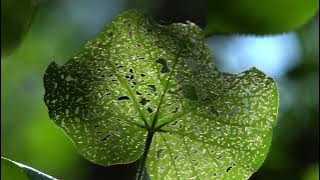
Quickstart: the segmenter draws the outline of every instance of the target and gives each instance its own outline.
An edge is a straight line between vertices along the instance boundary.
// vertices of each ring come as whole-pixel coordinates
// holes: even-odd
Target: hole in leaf
[[[109,89],[106,89],[104,94],[106,95],[110,95],[111,94]]]
[[[142,77],[147,76],[144,74],[139,75]]]
[[[136,94],[140,96],[142,95],[140,92],[136,91]]]
[[[94,125],[94,128],[98,128],[100,126],[98,125]]]
[[[227,172],[228,172],[233,168],[231,166],[227,168],[226,171]]]
[[[147,109],[148,113],[152,113],[153,111],[149,106]]]
[[[133,80],[134,79],[134,75],[130,75],[132,76],[126,76],[124,77],[130,80]]]
[[[171,125],[173,125],[173,126],[177,124],[178,121],[174,121]]]
[[[99,141],[104,141],[110,137],[112,135],[109,134],[107,135],[103,138]]]
[[[156,151],[157,158],[160,158],[160,155],[163,150],[164,149],[160,149]]]
[[[177,113],[177,112],[179,108],[177,106],[174,111],[170,112],[173,113]]]
[[[116,64],[116,68],[123,68],[125,66],[121,65],[120,65],[116,63],[115,66]]]
[[[144,105],[149,102],[151,101],[146,99],[147,98],[142,98],[142,99],[139,103],[143,105]]]
[[[127,100],[131,99],[127,96],[122,96],[117,99],[118,100]]]
[[[148,85],[148,87],[149,87],[154,91],[158,90],[157,89],[155,85]]]
[[[162,65],[161,73],[166,73],[170,72],[169,68],[168,68],[166,60],[165,60],[161,58],[159,58],[156,62]]]

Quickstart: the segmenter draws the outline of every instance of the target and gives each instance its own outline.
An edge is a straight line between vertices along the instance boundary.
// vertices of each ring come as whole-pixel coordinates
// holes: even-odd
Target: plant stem
[[[140,160],[137,173],[136,176],[136,180],[143,180],[145,172],[145,164],[151,144],[154,133],[155,132],[149,131],[148,132],[146,141],[146,145],[144,151],[144,152]]]

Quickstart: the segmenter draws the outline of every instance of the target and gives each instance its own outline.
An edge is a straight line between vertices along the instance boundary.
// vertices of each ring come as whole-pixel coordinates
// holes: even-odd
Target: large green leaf
[[[106,166],[116,164],[133,162],[140,159],[140,167],[137,175],[142,177],[144,164],[151,179],[207,179],[215,176],[226,179],[242,179],[247,178],[260,167],[266,156],[272,139],[272,129],[276,121],[278,102],[278,95],[275,82],[258,70],[254,68],[236,75],[219,72],[211,62],[209,50],[203,39],[203,34],[200,28],[192,23],[184,24],[172,24],[168,26],[160,26],[137,11],[129,10],[118,16],[98,35],[90,41],[63,66],[59,66],[53,62],[48,68],[44,76],[45,94],[45,102],[48,108],[51,119],[67,133],[83,156],[94,163]]]
[[[35,169],[17,162],[10,160],[6,158],[1,157],[1,179],[6,180],[52,180],[56,180],[56,179],[39,171]]]

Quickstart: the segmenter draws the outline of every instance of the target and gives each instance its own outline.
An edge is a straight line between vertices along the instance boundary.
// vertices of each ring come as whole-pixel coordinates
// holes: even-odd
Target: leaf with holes
[[[236,75],[219,72],[215,66],[211,63],[209,49],[203,40],[203,33],[194,23],[183,24],[179,23],[166,26],[159,25],[135,10],[129,10],[118,16],[103,29],[94,39],[90,41],[63,66],[59,66],[53,62],[47,69],[44,77],[45,93],[45,102],[49,110],[49,115],[54,122],[63,129],[72,140],[80,153],[87,159],[97,164],[105,166],[133,162],[139,159],[140,164],[137,177],[142,177],[145,166],[151,179],[210,179],[214,177],[220,179],[230,178],[241,179],[247,178],[260,167],[266,156],[272,139],[272,129],[275,125],[278,105],[278,94],[275,82],[258,70],[254,68]]]

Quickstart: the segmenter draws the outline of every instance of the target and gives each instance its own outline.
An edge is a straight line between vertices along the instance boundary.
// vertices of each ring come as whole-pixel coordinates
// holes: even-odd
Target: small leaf
[[[18,166],[10,161],[6,159],[1,158],[1,179],[6,180],[16,179],[19,180],[28,180],[28,178],[22,169]]]
[[[319,165],[317,164],[313,164],[313,165],[307,168],[303,174],[303,175],[302,179],[305,180],[318,180],[319,178]]]
[[[56,180],[56,179],[37,170],[22,164],[8,159],[3,157],[1,157],[1,179],[8,180],[29,180]]]
[[[211,62],[209,50],[203,39],[203,31],[193,23],[184,24],[178,23],[165,26],[159,25],[135,10],[129,10],[117,17],[98,35],[90,41],[63,66],[59,66],[53,62],[48,68],[44,76],[45,95],[44,99],[49,111],[49,115],[54,122],[63,129],[72,140],[80,153],[86,158],[94,163],[106,166],[116,164],[133,162],[139,159],[138,179],[142,178],[145,165],[151,179],[209,179],[213,177],[220,179],[246,179],[261,166],[268,152],[272,137],[272,129],[275,125],[278,105],[278,94],[275,82],[258,70],[254,68],[236,75],[219,72]]]

